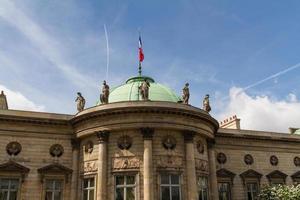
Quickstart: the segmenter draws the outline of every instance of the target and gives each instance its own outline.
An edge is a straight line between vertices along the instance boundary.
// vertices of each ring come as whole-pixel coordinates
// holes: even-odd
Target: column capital
[[[95,133],[97,134],[96,135],[98,139],[99,143],[104,143],[108,141],[109,133],[109,131],[99,131]]]
[[[195,135],[196,133],[192,131],[183,131],[183,133],[182,133],[184,137],[184,142],[187,143],[192,143]]]
[[[144,128],[140,128],[141,134],[143,135],[143,139],[146,140],[152,140],[154,132],[154,129],[153,128],[145,127]]]
[[[80,146],[80,140],[77,138],[72,138],[71,140],[72,150],[79,150]]]

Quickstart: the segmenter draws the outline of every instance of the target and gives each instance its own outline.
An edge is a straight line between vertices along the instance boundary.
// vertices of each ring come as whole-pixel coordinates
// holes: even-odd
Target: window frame
[[[182,175],[181,173],[171,172],[163,172],[159,173],[159,175],[158,181],[159,187],[158,186],[159,190],[158,189],[159,200],[163,199],[162,198],[162,192],[161,187],[169,187],[170,191],[170,195],[171,195],[170,197],[172,198],[172,192],[171,188],[174,187],[179,187],[179,200],[183,200],[182,195]],[[168,175],[169,177],[169,184],[162,184],[161,181],[161,176],[164,175]],[[177,184],[172,184],[171,181],[171,176],[174,175],[178,176],[179,180],[179,183]]]
[[[228,195],[229,200],[233,199],[232,198],[232,185],[231,181],[222,180],[217,182],[218,190],[218,197],[220,197],[219,183],[220,184],[228,184],[229,188],[229,197]]]
[[[246,199],[248,200],[248,184],[256,184],[257,186],[257,195],[259,194],[260,190],[260,183],[256,180],[246,180],[245,183],[245,189],[246,193],[245,191]],[[259,196],[255,196],[257,197]]]
[[[47,190],[47,182],[48,180],[52,180],[61,181],[62,186],[61,191],[61,200],[64,200],[65,198],[64,199],[65,195],[65,179],[61,176],[46,176],[45,178],[44,176],[43,183],[43,198],[41,199],[45,199],[46,198]]]
[[[21,191],[22,187],[21,189],[22,185],[22,177],[18,176],[2,176],[1,174],[0,179],[1,182],[1,179],[17,179],[18,181],[18,185],[17,196],[17,200],[21,199]]]
[[[134,188],[135,200],[138,200],[139,198],[139,174],[137,173],[131,173],[126,172],[122,173],[114,173],[113,179],[114,185],[113,189],[114,189],[113,193],[114,195],[114,199],[116,199],[117,193],[116,195],[117,188],[124,188],[125,191],[125,187],[126,188],[133,186],[131,185],[127,187],[125,186],[127,185],[122,185],[122,187],[117,187],[116,178],[118,176],[134,176],[135,180]],[[125,179],[124,180],[125,182]]]
[[[84,186],[84,180],[87,179],[94,179],[94,188],[93,186],[94,190],[94,200],[98,199],[97,198],[97,180],[96,176],[84,176],[83,178],[82,176],[81,183],[81,198],[79,199],[84,200],[84,196],[83,194],[85,189]],[[89,194],[88,192],[88,196],[89,198]]]
[[[203,195],[201,195],[203,190],[202,189],[200,194],[200,188],[200,187],[198,183],[199,182],[199,178],[201,178],[201,177],[206,179],[207,186],[206,188],[207,192],[207,196],[206,199],[209,200],[210,191],[209,190],[210,186],[209,183],[209,179],[208,175],[198,175],[197,178],[197,185],[198,199],[200,198],[200,195],[203,197]]]

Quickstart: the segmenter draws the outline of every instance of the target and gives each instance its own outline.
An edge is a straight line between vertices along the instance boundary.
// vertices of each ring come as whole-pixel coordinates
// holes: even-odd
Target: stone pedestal
[[[152,157],[152,138],[154,133],[154,129],[148,128],[142,128],[141,131],[144,141],[144,145],[143,164],[143,170],[144,174],[143,178],[144,182],[144,200],[153,200],[153,173],[152,168],[153,170]]]
[[[99,141],[98,164],[98,168],[97,187],[97,200],[107,200],[107,165],[108,161],[107,154],[107,144],[109,133],[106,131],[101,131],[96,133]]]
[[[78,163],[79,155],[80,141],[77,139],[73,139],[71,140],[72,150],[72,168],[73,170],[71,184],[71,194],[70,196],[72,200],[77,200],[78,180],[78,176],[79,172],[78,169],[79,161]]]
[[[197,200],[198,198],[197,185],[196,178],[197,180],[195,165],[194,142],[193,144],[194,133],[190,132],[186,133],[184,133],[185,148],[186,160],[186,165],[187,185],[187,189],[188,199],[191,200]]]
[[[208,150],[209,168],[209,172],[210,190],[210,199],[213,200],[217,200],[219,199],[218,194],[217,178],[216,173],[216,161],[215,156],[214,143],[210,141],[208,141]]]

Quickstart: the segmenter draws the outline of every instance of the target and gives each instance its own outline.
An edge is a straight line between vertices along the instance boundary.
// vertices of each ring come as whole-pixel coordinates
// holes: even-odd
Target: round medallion
[[[273,154],[270,158],[270,164],[274,166],[277,166],[278,164],[278,158],[274,155]]]
[[[299,157],[295,157],[294,160],[295,167],[296,165],[297,167],[300,166],[300,158]]]
[[[227,158],[225,154],[223,153],[218,153],[217,158],[218,163],[221,164],[225,164],[227,160]]]
[[[117,143],[119,148],[122,150],[127,150],[131,148],[132,144],[132,138],[130,136],[126,135],[122,136],[119,138]]]
[[[166,136],[162,141],[162,144],[165,149],[172,150],[176,147],[176,140],[173,136],[169,136],[170,135]]]
[[[11,156],[15,156],[17,155],[21,152],[22,148],[21,144],[17,142],[13,141],[15,142],[11,142],[7,144],[6,149],[7,153]]]
[[[87,141],[85,145],[84,149],[86,153],[92,153],[93,151],[93,149],[94,145],[92,141]]]
[[[63,155],[64,151],[63,146],[59,144],[55,144],[51,146],[49,152],[52,157],[59,157]]]
[[[248,165],[252,165],[254,161],[253,157],[249,154],[248,154],[244,156],[244,162]]]
[[[197,151],[201,154],[205,153],[204,152],[204,145],[200,139],[196,144]]]

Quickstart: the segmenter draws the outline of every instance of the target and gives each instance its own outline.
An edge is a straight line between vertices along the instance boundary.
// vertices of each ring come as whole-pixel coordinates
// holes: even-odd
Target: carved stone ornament
[[[225,154],[223,153],[218,153],[217,158],[218,163],[221,164],[225,164],[227,160],[227,158]]]
[[[245,164],[250,165],[252,165],[254,161],[253,157],[249,154],[248,154],[244,156],[244,160]]]
[[[274,166],[277,166],[278,164],[278,158],[274,155],[273,154],[270,158],[270,164]]]
[[[204,152],[204,145],[202,141],[200,140],[198,141],[197,141],[196,145],[197,151],[201,154],[205,153]]]
[[[295,166],[299,167],[300,165],[300,158],[299,157],[295,157],[294,160],[294,162]]]
[[[157,167],[159,168],[170,169],[170,168],[174,169],[178,169],[183,168],[183,158],[179,156],[160,156],[157,161]]]
[[[131,148],[132,144],[132,138],[130,136],[126,135],[123,136],[122,136],[118,139],[117,143],[118,147],[122,150],[127,150]]]
[[[207,172],[209,171],[208,162],[208,161],[200,159],[195,159],[196,170],[203,172]]]
[[[52,157],[61,157],[63,155],[64,151],[64,149],[62,145],[58,144],[55,144],[51,146],[49,150],[49,152]]]
[[[141,160],[139,158],[135,157],[116,157],[112,159],[112,162],[113,170],[118,170],[139,169],[141,165]]]
[[[11,156],[15,156],[17,155],[21,152],[22,148],[21,144],[17,142],[13,141],[15,142],[11,142],[7,144],[6,149],[7,153]]]
[[[90,141],[87,141],[84,147],[84,151],[87,153],[91,154],[93,151],[94,146],[93,142],[89,140]]]
[[[176,139],[172,136],[169,135],[167,136],[164,138],[163,137],[162,143],[163,147],[168,150],[172,150],[175,149],[177,141],[176,143]]]
[[[84,162],[83,167],[83,171],[84,173],[88,173],[97,172],[98,167],[97,165],[97,161],[86,161],[88,162]]]

